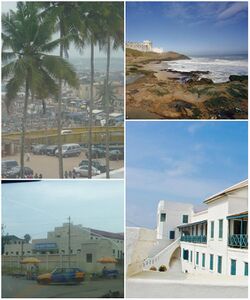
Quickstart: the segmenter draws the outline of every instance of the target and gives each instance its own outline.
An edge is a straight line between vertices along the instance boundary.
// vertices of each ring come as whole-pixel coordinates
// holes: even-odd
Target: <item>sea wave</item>
[[[229,57],[218,58],[204,57],[191,57],[191,60],[183,60],[167,62],[167,67],[177,71],[183,71],[187,72],[192,71],[209,71],[209,74],[201,75],[201,77],[211,78],[214,82],[224,82],[228,81],[230,75],[248,75],[248,63],[247,59],[242,59],[242,57],[237,59],[234,56],[233,58]]]

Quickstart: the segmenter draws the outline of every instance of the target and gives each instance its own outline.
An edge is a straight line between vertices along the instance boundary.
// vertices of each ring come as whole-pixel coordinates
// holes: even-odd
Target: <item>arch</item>
[[[177,247],[173,253],[171,255],[169,261],[169,267],[170,265],[170,268],[174,261],[177,261],[175,260],[180,259],[181,255],[181,247],[179,247],[181,246]]]

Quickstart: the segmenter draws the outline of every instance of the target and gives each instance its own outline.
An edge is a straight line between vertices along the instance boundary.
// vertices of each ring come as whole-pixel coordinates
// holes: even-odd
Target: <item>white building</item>
[[[173,257],[181,256],[181,267],[183,272],[201,274],[207,273],[212,274],[236,276],[248,276],[248,270],[248,182],[246,180],[208,198],[204,202],[207,208],[197,213],[191,204],[178,203],[167,201],[160,201],[158,206],[157,221],[157,240],[148,257],[144,260],[143,267],[147,270],[154,266],[158,268],[163,264],[168,268]]]
[[[132,49],[145,52],[149,52],[153,50],[152,42],[148,40],[146,40],[142,42],[128,42],[126,43],[126,47]]]

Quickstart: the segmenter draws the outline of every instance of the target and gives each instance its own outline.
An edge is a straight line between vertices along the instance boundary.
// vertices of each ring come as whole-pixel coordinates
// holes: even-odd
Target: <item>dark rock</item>
[[[248,80],[248,76],[246,75],[230,75],[229,78],[230,81],[238,81],[242,82],[243,81],[247,81]]]
[[[213,84],[214,83],[212,79],[206,78],[201,78],[198,82],[198,83],[203,84]]]

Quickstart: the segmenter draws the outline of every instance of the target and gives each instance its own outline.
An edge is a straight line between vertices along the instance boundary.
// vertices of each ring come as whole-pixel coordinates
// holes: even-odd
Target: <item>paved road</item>
[[[40,172],[43,176],[43,178],[58,178],[58,158],[54,156],[39,155],[35,155],[31,154],[31,158],[29,162],[25,161],[25,166],[29,167],[34,171],[34,175],[35,173],[40,174]],[[64,171],[68,171],[73,170],[73,168],[78,166],[81,160],[86,159],[85,153],[81,153],[79,157],[74,157],[64,158],[63,161],[64,167]],[[119,168],[123,167],[123,161],[110,161],[110,169],[119,169]],[[2,158],[5,160],[16,160],[20,165],[20,154],[12,156],[6,156]],[[98,159],[98,161],[105,165],[105,158],[100,158],[102,159]]]
[[[3,275],[2,278],[2,297],[5,298],[97,298],[109,292],[109,290],[114,291],[118,291],[123,294],[124,288],[123,283],[123,279],[109,279],[93,281],[85,281],[79,285],[40,285],[33,281],[29,281],[23,278],[15,278],[8,276]]]
[[[247,287],[230,287],[198,285],[186,285],[171,283],[168,281],[167,283],[161,282],[149,282],[148,280],[143,282],[138,282],[131,279],[127,281],[126,288],[126,294],[128,298],[247,298]]]

